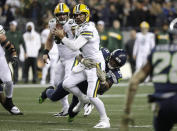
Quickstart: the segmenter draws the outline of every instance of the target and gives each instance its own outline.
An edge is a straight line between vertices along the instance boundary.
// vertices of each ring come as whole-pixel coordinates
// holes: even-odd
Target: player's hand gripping
[[[96,63],[91,60],[92,59],[82,58],[81,61],[82,65],[83,63],[85,67],[90,68],[88,69],[95,68],[96,67]]]
[[[97,64],[97,75],[101,82],[106,82],[106,73],[100,69],[100,68]]]
[[[134,124],[134,120],[131,116],[130,114],[124,113],[124,114],[121,118],[120,131],[128,131],[128,126],[130,122],[133,126]]]
[[[60,38],[61,39],[63,39],[65,37],[65,33],[63,29],[59,29],[55,28],[52,32],[52,34]]]

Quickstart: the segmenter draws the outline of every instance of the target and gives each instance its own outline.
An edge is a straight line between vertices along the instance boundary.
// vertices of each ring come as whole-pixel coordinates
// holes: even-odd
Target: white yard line
[[[50,86],[49,84],[44,85],[38,84],[17,84],[13,87],[18,88],[44,88]],[[121,83],[117,84],[114,84],[113,87],[119,86],[122,87],[127,87],[128,85],[128,83]],[[152,83],[147,83],[145,84],[140,84],[140,86],[152,86]]]

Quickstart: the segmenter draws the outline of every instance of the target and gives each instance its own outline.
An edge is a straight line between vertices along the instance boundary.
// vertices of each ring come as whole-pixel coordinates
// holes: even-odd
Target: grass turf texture
[[[110,117],[111,127],[110,129],[97,129],[91,128],[98,123],[99,119],[99,115],[95,108],[90,116],[86,117],[83,116],[83,109],[81,112],[74,120],[74,122],[70,123],[67,122],[67,117],[59,118],[53,117],[53,113],[60,111],[61,107],[60,102],[51,102],[47,100],[42,104],[38,104],[38,97],[41,92],[45,89],[37,87],[35,88],[26,87],[22,88],[14,88],[14,103],[24,112],[25,116],[12,116],[0,106],[0,131],[64,131],[88,131],[101,130],[105,131],[118,130],[123,109],[124,105],[125,98],[125,94],[127,87],[119,87],[113,88],[101,97],[100,98],[104,101],[108,116]],[[130,131],[153,131],[152,124],[152,113],[147,103],[147,99],[145,95],[151,93],[154,89],[150,86],[141,86],[138,91],[136,99],[135,99],[132,112],[133,112],[133,116],[135,120],[135,126],[130,126]],[[69,97],[71,101],[71,94]]]

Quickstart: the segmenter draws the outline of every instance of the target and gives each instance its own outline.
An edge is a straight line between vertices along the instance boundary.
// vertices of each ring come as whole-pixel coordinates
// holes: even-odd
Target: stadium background
[[[105,23],[105,29],[107,33],[113,28],[112,24],[114,20],[120,20],[120,26],[119,33],[123,35],[121,48],[124,48],[125,43],[129,40],[130,36],[130,31],[134,29],[139,32],[140,30],[139,26],[142,21],[147,21],[150,25],[150,31],[156,34],[162,30],[162,25],[165,23],[169,24],[173,19],[177,17],[177,0],[84,0],[75,1],[83,3],[82,2],[86,3],[89,7],[91,11],[91,21],[95,22],[96,25],[99,20],[103,20]],[[16,130],[20,131],[25,130],[29,131],[42,130],[75,130],[79,131],[86,130],[94,130],[89,128],[95,124],[97,120],[96,116],[98,115],[95,110],[92,114],[88,119],[82,116],[83,112],[79,115],[75,122],[71,124],[68,124],[66,118],[56,118],[52,117],[52,113],[59,111],[59,104],[53,103],[48,101],[42,105],[37,104],[37,100],[39,93],[47,86],[42,86],[38,84],[34,85],[24,85],[20,83],[15,86],[14,93],[14,100],[16,104],[20,107],[25,114],[25,116],[11,116],[0,106],[0,131]],[[72,8],[76,3],[71,0],[0,0],[0,23],[4,26],[6,30],[9,30],[9,23],[14,20],[18,22],[18,30],[24,33],[25,31],[25,24],[30,21],[33,21],[35,23],[36,31],[40,33],[44,27],[44,26],[53,16],[53,10],[55,6],[58,2],[66,2],[72,10]],[[135,118],[136,122],[134,126],[130,126],[132,131],[152,131],[152,113],[149,107],[146,102],[146,95],[153,91],[152,84],[146,84],[142,85],[135,100],[135,104],[133,107],[133,115]],[[125,95],[125,91],[127,88],[127,80],[124,80],[119,84],[119,88],[117,88],[118,85],[114,85],[113,89],[108,92],[100,98],[105,102],[105,104],[108,114],[111,119],[111,130],[118,130],[121,116],[123,108]],[[127,64],[121,69],[124,79],[129,79],[131,76],[131,69],[128,61]],[[40,70],[40,60],[38,66],[39,66],[38,83],[41,77]],[[22,75],[22,71],[19,71],[19,75]],[[115,48],[114,46],[111,48]]]

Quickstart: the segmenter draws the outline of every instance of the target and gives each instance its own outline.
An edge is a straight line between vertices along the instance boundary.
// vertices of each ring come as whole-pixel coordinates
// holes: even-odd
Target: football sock
[[[92,97],[89,98],[91,103],[95,106],[100,115],[100,119],[107,119],[107,116],[105,108],[103,103],[98,97],[94,98],[90,98]]]
[[[5,86],[5,93],[7,98],[12,98],[13,90],[13,82],[11,81],[7,81],[9,82],[4,82]]]

